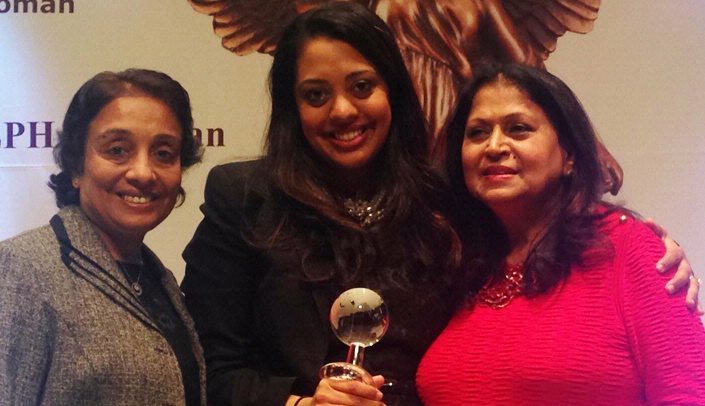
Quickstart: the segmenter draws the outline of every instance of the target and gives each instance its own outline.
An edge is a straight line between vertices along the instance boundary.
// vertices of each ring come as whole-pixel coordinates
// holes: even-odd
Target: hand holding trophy
[[[364,359],[364,349],[378,342],[386,332],[389,324],[389,317],[386,305],[380,295],[372,290],[364,288],[353,288],[342,293],[334,302],[331,308],[330,317],[331,326],[338,339],[342,342],[350,346],[346,362],[337,362],[326,364],[320,370],[319,374],[321,378],[327,378],[357,380],[361,380],[364,373],[362,366]]]

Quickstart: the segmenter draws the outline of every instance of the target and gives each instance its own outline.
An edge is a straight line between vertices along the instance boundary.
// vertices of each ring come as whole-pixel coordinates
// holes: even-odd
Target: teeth
[[[340,134],[334,134],[334,138],[338,140],[347,141],[353,140],[355,138],[361,135],[364,132],[361,130],[354,130],[356,131],[352,131]]]
[[[154,199],[151,197],[146,197],[142,196],[142,197],[133,196],[129,196],[125,195],[124,197],[123,195],[123,199],[131,203],[143,204],[151,201]]]

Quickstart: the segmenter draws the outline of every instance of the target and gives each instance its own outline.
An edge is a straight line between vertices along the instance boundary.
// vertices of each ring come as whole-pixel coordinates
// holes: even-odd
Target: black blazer
[[[311,396],[319,382],[318,369],[327,362],[344,361],[348,349],[333,336],[328,320],[331,303],[342,290],[327,282],[313,283],[301,281],[302,263],[309,264],[317,259],[304,259],[295,252],[265,251],[254,248],[243,239],[241,231],[244,225],[254,221],[268,222],[280,208],[281,201],[273,199],[268,190],[267,175],[257,170],[260,160],[222,165],[212,169],[206,182],[205,201],[201,208],[204,218],[183,254],[187,264],[185,277],[181,286],[186,296],[186,304],[195,321],[206,359],[209,405],[262,405],[283,406],[291,393]],[[381,374],[400,382],[396,390],[385,394],[384,401],[389,405],[410,405],[419,404],[414,387],[415,370],[425,350],[444,327],[451,313],[438,296],[428,293],[429,289],[420,287],[414,291],[396,288],[382,293],[390,309],[390,330],[380,342],[366,351],[365,367],[373,374]]]

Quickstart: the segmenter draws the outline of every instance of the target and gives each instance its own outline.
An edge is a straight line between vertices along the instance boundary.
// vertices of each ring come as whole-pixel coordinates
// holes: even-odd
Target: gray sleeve
[[[52,364],[57,318],[54,309],[40,296],[34,267],[29,262],[15,259],[5,250],[0,247],[0,406],[41,404],[48,374]]]

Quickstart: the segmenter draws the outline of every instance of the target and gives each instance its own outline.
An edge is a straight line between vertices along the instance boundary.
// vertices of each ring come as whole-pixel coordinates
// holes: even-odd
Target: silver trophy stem
[[[349,351],[347,357],[347,362],[358,366],[362,367],[364,360],[364,351],[365,347],[361,345],[357,344],[353,344],[349,346]]]

